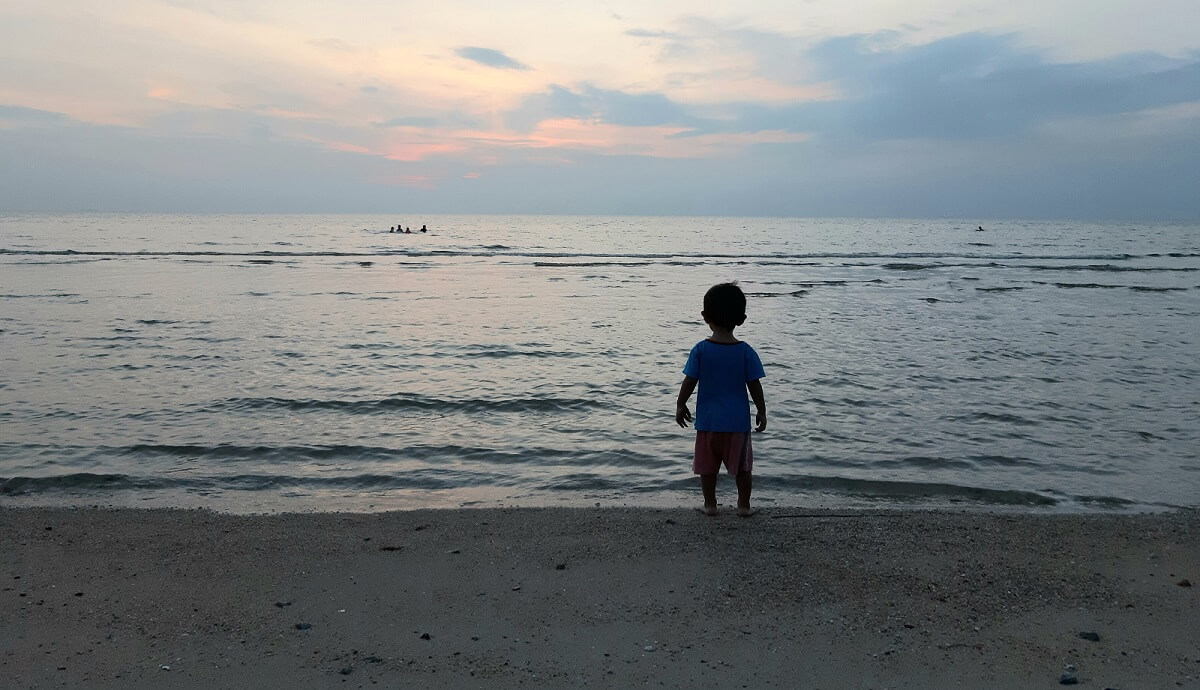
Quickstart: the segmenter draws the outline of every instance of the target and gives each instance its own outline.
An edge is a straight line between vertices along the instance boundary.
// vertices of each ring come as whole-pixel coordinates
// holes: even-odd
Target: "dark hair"
[[[745,321],[746,298],[743,292],[736,282],[730,282],[715,285],[706,292],[703,302],[705,319],[711,324],[732,330]]]

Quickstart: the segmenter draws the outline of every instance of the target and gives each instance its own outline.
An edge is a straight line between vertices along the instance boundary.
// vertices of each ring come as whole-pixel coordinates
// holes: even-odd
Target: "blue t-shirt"
[[[737,432],[750,432],[751,422],[746,384],[765,377],[761,361],[755,350],[748,343],[723,344],[703,339],[691,349],[683,374],[699,381],[695,426],[696,431]]]

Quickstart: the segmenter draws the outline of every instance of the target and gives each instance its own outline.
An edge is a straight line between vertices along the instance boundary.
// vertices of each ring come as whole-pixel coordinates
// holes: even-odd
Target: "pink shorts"
[[[706,475],[718,473],[722,464],[730,475],[735,475],[742,471],[752,472],[752,448],[750,432],[728,432],[698,431],[696,435],[695,453],[693,465],[694,474]]]

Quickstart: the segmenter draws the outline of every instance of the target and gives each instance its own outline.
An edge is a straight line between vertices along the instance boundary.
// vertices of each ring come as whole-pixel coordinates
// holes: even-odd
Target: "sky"
[[[62,211],[397,213],[500,213],[1200,220],[1200,3],[1195,0],[588,0],[343,0],[3,0],[0,4],[0,209]]]

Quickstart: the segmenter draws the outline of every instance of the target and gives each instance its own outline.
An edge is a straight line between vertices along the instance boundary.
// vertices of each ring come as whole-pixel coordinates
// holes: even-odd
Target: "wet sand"
[[[731,687],[880,688],[1055,687],[1071,676],[1087,688],[1200,688],[1200,585],[1200,554],[1200,512],[1129,515],[1021,515],[966,512],[833,512],[769,509],[744,520],[727,511],[713,519],[685,509],[481,509],[359,514],[226,515],[203,511],[0,508],[0,686],[117,688],[348,687]]]

